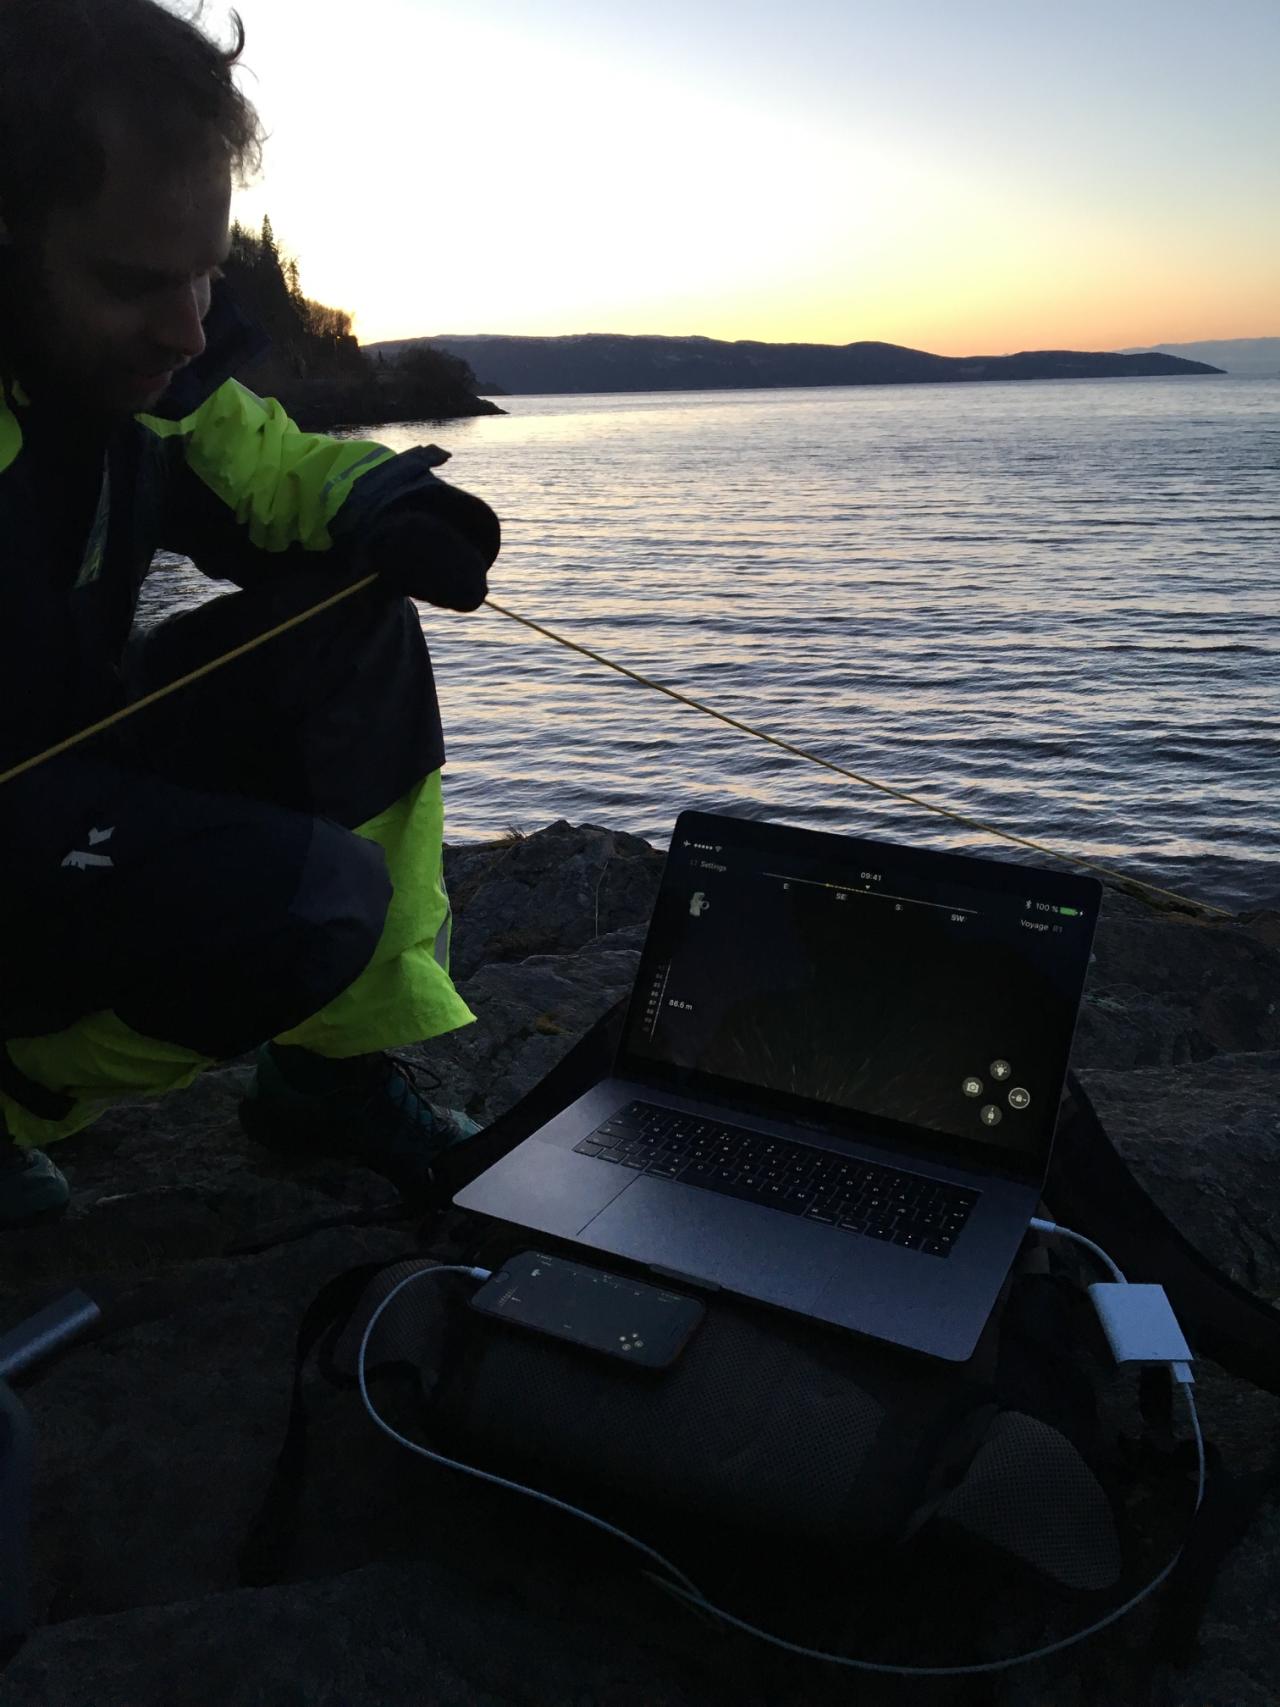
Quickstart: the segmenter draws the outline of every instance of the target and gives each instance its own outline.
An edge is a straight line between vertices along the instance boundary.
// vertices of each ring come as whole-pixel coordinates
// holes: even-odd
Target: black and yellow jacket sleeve
[[[486,505],[438,479],[432,469],[442,457],[429,447],[396,454],[378,443],[300,431],[278,402],[261,398],[231,377],[207,394],[209,372],[192,385],[183,373],[164,400],[163,411],[137,417],[139,423],[159,445],[166,478],[162,545],[190,556],[203,571],[247,587],[277,566],[315,552],[347,557],[388,515],[412,511],[456,530],[475,545],[479,559],[474,585],[462,590],[466,608],[475,608],[485,596],[484,569],[498,553],[497,522]],[[224,295],[215,301],[205,328],[210,344],[202,359],[216,375],[238,342],[246,349],[253,334]],[[432,586],[429,564],[424,566],[420,597],[452,603],[459,590],[451,585]]]
[[[269,342],[241,313],[225,282],[215,285],[202,356],[179,373],[157,409],[125,420],[87,455],[83,423],[53,417],[25,394],[18,373],[0,373],[0,726],[0,770],[112,710],[124,697],[121,663],[140,589],[157,549],[187,554],[204,573],[249,588],[283,567],[360,565],[359,552],[387,518],[419,513],[460,531],[473,544],[475,569],[467,585],[456,586],[456,564],[439,602],[472,609],[485,597],[484,567],[497,553],[497,523],[487,506],[436,477],[431,450],[393,451],[372,441],[300,431],[278,402],[257,397],[233,376]],[[432,598],[430,557],[422,563],[416,594]]]

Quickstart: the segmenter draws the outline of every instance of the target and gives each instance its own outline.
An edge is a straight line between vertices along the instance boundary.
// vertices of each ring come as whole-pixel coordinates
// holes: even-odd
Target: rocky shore
[[[237,1587],[236,1550],[265,1487],[283,1435],[299,1316],[323,1282],[349,1266],[405,1253],[419,1230],[381,1178],[340,1161],[288,1165],[251,1147],[234,1115],[250,1066],[242,1061],[161,1102],[122,1105],[57,1151],[76,1195],[63,1223],[0,1238],[0,1331],[75,1285],[125,1302],[129,1324],[76,1345],[23,1384],[40,1449],[33,1567],[37,1630],[0,1678],[0,1707],[510,1707],[517,1703],[581,1707],[786,1707],[804,1702],[983,1702],[1005,1707],[1083,1707],[1125,1701],[1125,1660],[1147,1627],[1139,1616],[1055,1660],[983,1680],[909,1685],[791,1662],[697,1621],[645,1586],[628,1561],[505,1500],[431,1471],[430,1503],[399,1498],[407,1456],[373,1430],[355,1395],[316,1385],[313,1453],[298,1557],[288,1580],[258,1590]],[[1262,1297],[1280,1304],[1280,911],[1212,923],[1108,893],[1074,1063],[1120,1147],[1166,1213],[1215,1262]],[[662,859],[630,835],[560,823],[529,837],[449,850],[447,866],[457,919],[453,970],[478,1024],[416,1052],[456,1101],[483,1120],[508,1108],[629,988]],[[1280,1510],[1265,1508],[1218,1578],[1196,1665],[1161,1681],[1160,1707],[1274,1707],[1280,1670]],[[1203,1364],[1198,1387],[1205,1428],[1234,1470],[1263,1470],[1280,1439],[1280,1402]],[[365,1209],[366,1224],[298,1229]]]

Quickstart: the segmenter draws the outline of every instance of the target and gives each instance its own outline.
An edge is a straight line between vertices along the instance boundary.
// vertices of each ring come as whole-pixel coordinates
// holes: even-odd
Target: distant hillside
[[[1156,345],[1152,349],[1197,361],[1215,364],[1231,375],[1255,378],[1280,378],[1280,337],[1264,337],[1253,339],[1216,340]]]
[[[454,336],[389,341],[365,347],[369,352],[396,363],[423,344],[461,359],[476,372],[478,391],[519,394],[825,386],[1205,374],[1221,371],[1213,366],[1166,355],[1043,351],[1004,356],[946,357],[880,342],[857,342],[842,346],[719,341],[710,338],[586,334],[557,337],[527,337],[496,335]]]

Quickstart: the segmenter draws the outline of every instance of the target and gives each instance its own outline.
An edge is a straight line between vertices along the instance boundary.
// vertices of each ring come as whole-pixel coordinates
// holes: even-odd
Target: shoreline
[[[1099,878],[1106,892],[1127,897],[1158,912],[1179,915],[1201,922],[1249,926],[1280,912],[1280,860],[1275,861],[1276,891],[1262,898],[1240,904],[1229,904],[1179,892],[1172,884],[1162,885],[1155,879],[1122,876]],[[497,833],[478,831],[473,835],[449,833],[447,816],[445,852],[464,857],[483,849],[503,848],[544,832],[509,829]],[[1054,862],[1042,856],[1029,858],[1028,862],[1046,870],[1059,863],[1063,870],[1092,875],[1087,862],[1065,859]],[[956,849],[972,857],[989,858],[1008,864],[1020,863],[1014,854],[984,844],[981,850]],[[639,839],[665,859],[668,841],[636,831],[602,831]],[[866,840],[889,847],[918,845],[870,835]],[[583,830],[603,830],[591,819],[583,819],[578,827]],[[787,817],[770,813],[767,821],[788,822]],[[1172,891],[1168,897],[1150,892],[1165,887]],[[821,830],[830,826],[814,825],[809,827]]]

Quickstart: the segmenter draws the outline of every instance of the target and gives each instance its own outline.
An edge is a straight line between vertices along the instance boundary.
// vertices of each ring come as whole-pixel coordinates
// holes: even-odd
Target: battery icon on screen
[[[1080,909],[1067,906],[1059,906],[1057,910],[1060,915],[1073,917],[1080,916]]]

